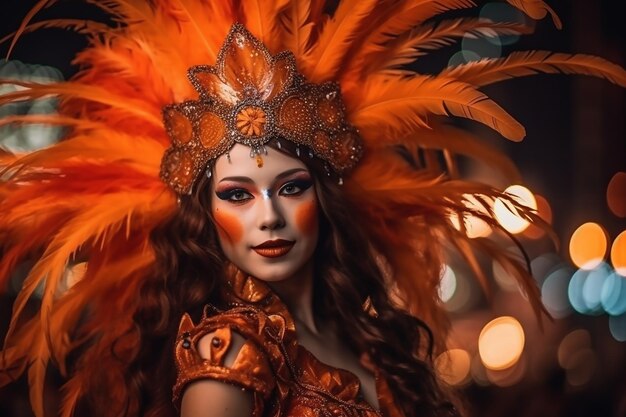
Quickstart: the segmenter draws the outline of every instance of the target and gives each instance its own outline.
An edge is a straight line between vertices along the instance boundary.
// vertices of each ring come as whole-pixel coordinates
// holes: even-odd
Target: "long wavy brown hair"
[[[334,320],[336,328],[349,327],[354,330],[348,340],[349,348],[358,356],[367,351],[390,385],[396,403],[407,416],[443,416],[458,415],[449,393],[439,383],[432,367],[433,334],[424,322],[406,312],[391,300],[383,271],[384,257],[374,249],[365,227],[354,220],[353,209],[341,186],[317,164],[302,158],[313,174],[320,210],[320,234],[315,256],[314,308],[318,318]],[[227,261],[220,248],[214,223],[210,215],[211,183],[204,175],[191,195],[180,197],[180,210],[151,236],[156,258],[152,276],[144,285],[139,306],[134,316],[136,330],[140,336],[140,343],[130,362],[126,382],[132,398],[138,398],[137,404],[128,404],[121,413],[154,416],[167,416],[177,414],[171,403],[171,388],[175,381],[173,347],[180,318],[186,311],[198,320],[206,303],[226,307],[219,288],[224,284]]]

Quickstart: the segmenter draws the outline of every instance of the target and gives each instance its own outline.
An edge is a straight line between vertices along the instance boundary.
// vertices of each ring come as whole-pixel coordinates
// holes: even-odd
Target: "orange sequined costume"
[[[380,412],[361,398],[359,378],[349,371],[332,367],[319,361],[314,355],[298,343],[294,323],[285,305],[264,283],[243,273],[238,273],[231,281],[233,292],[232,309],[217,313],[207,307],[203,319],[195,325],[187,314],[181,321],[175,348],[177,371],[177,382],[173,389],[173,402],[179,405],[186,385],[201,378],[210,378],[239,386],[252,392],[254,396],[254,408],[253,417],[316,417],[320,416],[347,417],[404,417],[403,413],[395,407],[389,386],[365,354],[361,357],[361,365],[375,375]],[[231,341],[231,332],[237,332],[247,340],[231,367],[224,366],[223,362]],[[215,332],[211,341],[210,358],[201,357],[196,344],[205,334]]]

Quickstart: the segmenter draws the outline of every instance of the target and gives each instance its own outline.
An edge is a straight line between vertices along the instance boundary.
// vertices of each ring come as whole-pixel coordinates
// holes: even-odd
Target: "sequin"
[[[225,125],[222,119],[214,113],[206,112],[200,117],[198,125],[199,130],[198,134],[200,141],[204,147],[208,149],[215,148],[224,137],[225,129]]]
[[[291,97],[284,102],[279,113],[279,119],[280,127],[299,137],[305,137],[311,134],[313,129],[313,121],[311,115],[311,111],[302,99],[295,97]]]
[[[166,112],[165,121],[166,127],[171,137],[178,143],[183,145],[189,142],[192,137],[192,126],[190,120],[178,111],[174,109],[170,109]]]

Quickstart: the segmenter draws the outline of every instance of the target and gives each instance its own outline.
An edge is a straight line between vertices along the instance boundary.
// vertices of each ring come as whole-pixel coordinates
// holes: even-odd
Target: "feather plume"
[[[437,49],[452,44],[456,39],[464,37],[474,38],[483,37],[493,37],[499,35],[516,35],[528,33],[532,30],[526,24],[493,22],[487,19],[462,18],[458,19],[447,20],[434,24],[423,25],[401,35],[381,47],[379,52],[371,54],[370,63],[364,67],[362,74],[367,75],[379,71],[389,70],[415,61],[417,57],[424,55],[424,51]]]
[[[448,153],[449,162],[446,168],[449,172],[455,169],[449,165],[457,155],[468,157],[497,170],[512,183],[519,183],[522,177],[519,171],[510,158],[480,138],[468,132],[449,126],[443,125],[432,119],[431,124],[432,129],[422,129],[408,136],[392,138],[373,144],[372,148],[377,152],[377,146],[386,146],[390,143],[401,145],[414,155],[420,150],[435,150]]]
[[[145,111],[146,103],[141,101],[119,96],[98,86],[67,82],[62,83],[38,84],[24,81],[0,79],[0,85],[5,84],[13,84],[28,88],[27,89],[3,94],[0,98],[0,105],[9,103],[39,99],[49,96],[59,96],[77,98],[108,105],[127,112],[136,116],[149,123],[162,129],[162,122],[160,116],[160,109],[152,109],[152,111]]]
[[[175,16],[179,21],[187,23],[192,29],[194,34],[197,38],[204,49],[203,51],[213,63],[216,59],[219,48],[207,35],[204,26],[197,19],[203,15],[191,12],[192,5],[191,7],[188,0],[170,0],[169,5],[170,9],[165,10],[165,13],[170,13]]]
[[[29,385],[29,397],[34,414],[38,417],[44,417],[44,411],[43,390],[38,387],[43,387],[49,356],[48,347],[42,334],[39,334],[32,342],[32,347],[31,347],[33,359],[29,366],[28,373]]]
[[[535,20],[543,19],[548,12],[551,15],[553,22],[557,29],[562,29],[562,24],[558,16],[551,7],[546,4],[543,0],[507,0],[508,3],[517,8]]]
[[[310,44],[311,34],[314,24],[310,19],[311,13],[311,4],[309,0],[294,0],[287,6],[286,10],[279,15],[283,30],[287,35],[283,42],[285,48],[294,53],[296,57],[304,56]]]
[[[603,78],[622,87],[626,87],[626,70],[618,65],[596,56],[578,54],[574,55],[544,51],[530,51],[528,52],[514,52],[505,58],[489,58],[445,69],[440,75],[478,86],[491,84],[508,79],[543,73],[550,74],[557,73],[591,75],[595,77]]]
[[[107,25],[97,22],[79,19],[54,19],[34,23],[27,25],[21,31],[21,35],[39,30],[50,28],[56,28],[60,29],[71,30],[79,34],[86,35],[95,35],[101,33],[106,32],[110,29]],[[18,32],[17,31],[0,38],[0,45],[12,38],[16,37]]]
[[[242,0],[240,6],[242,9],[245,24],[248,30],[264,43],[272,52],[276,53],[279,46],[280,38],[277,24],[278,20],[278,16],[288,4],[289,0],[268,1],[262,0]]]
[[[319,38],[314,47],[311,48],[310,52],[303,60],[303,70],[310,81],[319,83],[325,81],[334,79],[337,73],[341,71],[341,68],[352,41],[359,33],[366,29],[362,23],[366,20],[376,5],[376,0],[347,0],[341,2],[331,20],[327,21],[320,33]]]
[[[493,101],[470,85],[456,81],[450,78],[417,76],[405,79],[395,80],[380,76],[370,78],[363,87],[346,92],[346,102],[349,107],[352,121],[366,136],[368,131],[379,131],[388,127],[396,133],[409,133],[412,129],[429,127],[428,116],[433,114],[446,116],[451,115],[467,118],[480,122],[499,132],[508,139],[518,141],[524,137],[525,131],[521,125]]]
[[[342,76],[347,79],[354,74],[361,78],[360,70],[375,58],[371,56],[385,49],[385,45],[388,41],[409,31],[436,15],[452,10],[472,7],[476,4],[471,0],[403,0],[399,2],[382,2],[377,9],[372,21],[368,26],[367,32],[352,48],[350,58],[350,65]]]

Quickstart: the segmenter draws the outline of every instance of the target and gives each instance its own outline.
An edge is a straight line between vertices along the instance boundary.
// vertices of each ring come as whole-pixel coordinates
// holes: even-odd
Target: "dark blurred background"
[[[525,185],[539,201],[539,214],[551,221],[561,244],[557,246],[537,229],[518,232],[518,238],[527,250],[544,302],[554,319],[543,319],[541,327],[515,283],[487,259],[480,260],[491,273],[493,294],[486,298],[463,267],[452,257],[442,285],[442,296],[453,318],[453,331],[449,341],[450,351],[436,360],[444,377],[466,394],[470,415],[483,417],[548,416],[579,417],[587,416],[626,417],[626,245],[626,91],[604,80],[581,76],[539,75],[492,85],[484,90],[527,128],[527,138],[521,143],[510,143],[488,129],[472,123],[467,126],[509,155],[521,169]],[[433,54],[426,62],[417,62],[415,69],[434,73],[443,67],[486,56],[503,56],[512,51],[533,49],[594,54],[624,66],[626,62],[626,17],[623,0],[554,0],[548,2],[563,20],[563,30],[557,30],[549,17],[537,23],[534,34],[518,38],[466,39]],[[74,53],[87,44],[80,35],[54,28],[22,36],[8,61],[0,64],[0,78],[18,72],[34,79],[67,79],[78,70],[71,63]],[[27,384],[24,380],[0,389],[0,416],[15,417],[30,416]],[[0,146],[33,148],[57,139],[59,131],[43,129],[31,131],[0,130]],[[57,17],[90,18],[102,21],[107,19],[94,7],[74,1],[63,1],[41,12],[34,20]],[[12,33],[34,3],[26,0],[4,0],[0,17],[0,35]],[[502,3],[486,2],[479,11],[482,17],[524,19]],[[17,283],[0,297],[0,336],[5,332]],[[51,370],[46,400],[51,415],[55,415],[61,379]],[[468,163],[464,168],[467,175],[492,181],[496,185],[507,186],[506,181],[488,170]],[[586,265],[574,262],[577,257],[591,256]],[[5,57],[10,41],[0,45],[0,54]],[[578,247],[584,255],[572,254]]]

